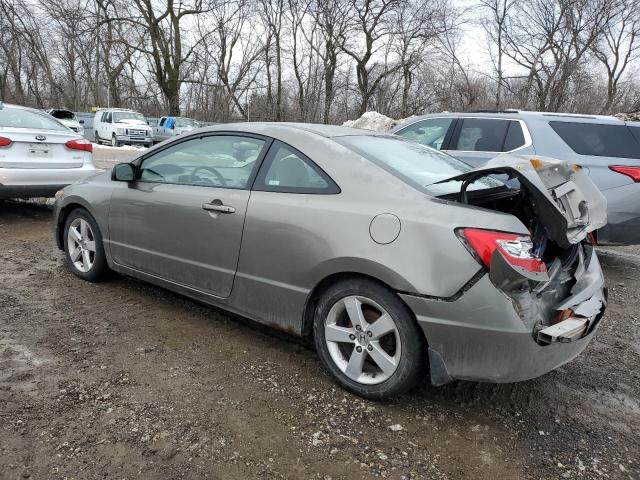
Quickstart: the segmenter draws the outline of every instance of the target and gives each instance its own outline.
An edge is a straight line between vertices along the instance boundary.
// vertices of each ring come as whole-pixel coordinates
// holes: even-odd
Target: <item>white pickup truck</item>
[[[178,135],[200,128],[200,124],[196,121],[192,119],[183,117],[164,116],[160,118],[157,125],[153,127],[153,139],[154,143],[158,143]]]

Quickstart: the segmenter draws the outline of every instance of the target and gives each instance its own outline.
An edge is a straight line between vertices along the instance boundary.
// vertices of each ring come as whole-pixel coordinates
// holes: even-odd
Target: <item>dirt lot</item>
[[[640,249],[611,249],[601,254],[610,290],[611,304],[597,338],[579,359],[537,380],[519,384],[495,385],[458,382],[437,389],[424,385],[414,393],[389,403],[369,403],[342,391],[324,373],[313,351],[283,335],[224,315],[163,290],[120,276],[100,285],[81,282],[64,267],[62,253],[55,248],[51,233],[51,209],[43,206],[7,202],[0,205],[0,478],[69,478],[201,478],[234,479],[259,478],[479,478],[640,478]]]

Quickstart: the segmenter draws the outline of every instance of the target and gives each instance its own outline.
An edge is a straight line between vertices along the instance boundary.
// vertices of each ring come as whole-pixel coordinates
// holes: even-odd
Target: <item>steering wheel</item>
[[[190,175],[190,181],[194,183],[196,180],[203,180],[195,174],[201,170],[206,170],[214,174],[216,178],[220,183],[221,186],[227,186],[226,182],[222,174],[213,167],[207,166],[201,166],[194,168]]]

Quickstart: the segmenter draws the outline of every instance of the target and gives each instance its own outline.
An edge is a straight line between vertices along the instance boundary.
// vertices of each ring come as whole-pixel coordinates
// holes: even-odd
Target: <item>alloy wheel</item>
[[[89,223],[84,218],[76,218],[71,223],[68,230],[67,238],[68,252],[72,263],[77,270],[84,273],[88,272],[92,267],[95,261],[96,251],[96,245],[94,233]]]
[[[324,323],[325,342],[333,362],[350,379],[363,384],[379,384],[390,378],[397,369],[402,354],[400,337],[396,323],[388,312],[376,302],[364,296],[352,295],[341,299],[332,306]]]

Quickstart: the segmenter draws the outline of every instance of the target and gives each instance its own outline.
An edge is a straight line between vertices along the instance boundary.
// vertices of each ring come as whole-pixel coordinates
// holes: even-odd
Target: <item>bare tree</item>
[[[392,48],[400,64],[401,83],[402,87],[399,116],[404,117],[418,113],[421,107],[421,102],[416,100],[413,89],[415,76],[418,69],[425,68],[426,51],[434,45],[438,36],[444,33],[442,26],[446,24],[442,18],[450,11],[447,7],[447,0],[434,1],[426,0],[411,0],[400,3],[393,11],[393,33],[391,38]]]
[[[373,57],[385,47],[385,42],[392,32],[389,20],[393,9],[399,4],[401,0],[351,0],[351,9],[353,13],[351,29],[353,36],[349,39],[343,36],[341,48],[355,61],[358,89],[361,98],[359,110],[360,115],[366,112],[371,98],[377,87],[384,78],[401,68],[402,64],[398,63],[391,67],[380,68],[380,63]]]
[[[342,52],[341,46],[347,35],[349,27],[349,7],[348,0],[314,0],[311,6],[311,13],[317,20],[318,28],[308,40],[311,47],[322,60],[322,73],[324,77],[324,102],[322,116],[322,123],[330,123],[331,117],[331,109],[336,93],[336,73],[338,69],[340,56]]]
[[[496,76],[495,108],[499,110],[502,106],[502,97],[503,91],[507,86],[505,80],[504,64],[507,17],[518,0],[479,0],[480,6],[484,11],[482,22],[483,27],[490,42],[490,55]]]
[[[638,109],[640,83],[634,76],[640,69],[639,0],[471,0],[464,9],[448,0],[169,0],[0,0],[0,99],[41,107],[62,106],[80,110],[106,104],[134,108],[151,115],[184,112],[205,120],[226,121],[239,118],[269,120],[290,119],[339,123],[373,108],[396,118],[427,111],[511,106],[596,113]],[[481,11],[492,63],[478,66],[468,50],[468,27]]]
[[[128,45],[134,49],[142,52],[149,56],[151,70],[160,89],[166,100],[169,113],[173,115],[180,115],[180,90],[183,79],[183,68],[198,44],[206,40],[206,35],[192,41],[191,45],[185,44],[185,23],[190,18],[208,11],[208,7],[203,5],[203,0],[168,0],[162,7],[152,0],[133,0],[131,13],[113,20],[129,22],[141,30],[141,37],[148,39],[148,44],[139,44],[135,43]],[[121,3],[120,10],[124,10],[126,5]]]
[[[570,96],[572,78],[588,59],[588,53],[600,34],[609,16],[610,2],[606,0],[533,0],[530,2],[517,4],[514,14],[509,16],[504,32],[506,41],[505,54],[517,64],[526,69],[526,87],[528,91],[533,90],[536,110],[559,111]]]
[[[3,100],[13,97],[14,101],[22,104],[26,101],[25,90],[22,78],[22,63],[23,47],[20,41],[20,37],[17,16],[17,12],[4,0],[0,0],[0,51],[2,55],[0,58],[0,64],[3,68],[2,77],[3,77],[2,88],[0,91]],[[11,77],[12,83],[12,95],[8,92],[9,86],[9,77]]]
[[[640,56],[640,0],[620,0],[613,7],[611,15],[603,27],[602,33],[592,47],[595,56],[606,69],[607,81],[607,97],[600,113],[610,113],[617,96],[620,82],[631,63]]]
[[[251,3],[244,0],[238,1],[223,1],[212,10],[213,33],[211,42],[203,46],[208,55],[213,55],[213,61],[216,67],[214,84],[220,83],[224,88],[241,116],[248,118],[246,107],[248,101],[243,105],[241,100],[242,96],[248,97],[248,93],[255,81],[258,72],[256,64],[263,53],[263,48],[259,41],[252,35],[247,34],[256,31],[255,23],[252,17],[253,12]]]
[[[283,118],[283,70],[282,62],[283,44],[282,32],[283,20],[285,13],[285,0],[259,0],[261,13],[267,35],[264,48],[267,79],[267,94],[270,106],[273,112],[275,121],[281,121]],[[271,63],[275,64],[275,102],[273,99],[273,87],[271,78]]]

